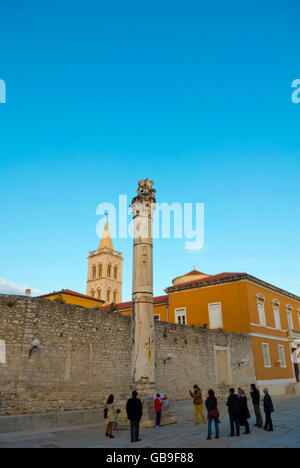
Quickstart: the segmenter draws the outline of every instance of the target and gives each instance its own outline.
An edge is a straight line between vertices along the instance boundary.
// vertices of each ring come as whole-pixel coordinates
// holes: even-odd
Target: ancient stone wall
[[[116,312],[107,312],[79,307],[46,300],[16,296],[0,295],[0,415],[11,414],[21,414],[101,408],[110,392],[119,397],[130,394],[131,319]],[[228,351],[231,373],[230,378],[235,385],[246,386],[255,380],[251,340],[247,336],[199,329],[163,323],[156,323],[156,359],[157,389],[161,392],[167,392],[173,400],[188,398],[187,389],[195,383],[200,384],[205,392],[210,386],[222,392],[227,387],[217,383],[219,378],[216,374],[216,349]],[[32,343],[36,338],[41,342],[41,349],[33,349],[31,354]],[[247,358],[247,363],[241,364],[243,358]],[[165,360],[172,353],[171,359]]]
[[[0,296],[0,340],[4,340],[6,347],[6,364],[0,364],[0,414],[14,414],[97,408],[102,407],[105,400],[110,393],[129,393],[130,357],[130,324],[128,318],[114,312],[105,312],[39,299],[31,299],[13,296]],[[33,350],[31,357],[29,355],[33,339],[40,339],[42,350]]]
[[[188,389],[192,389],[193,385],[197,384],[202,390],[204,396],[211,387],[217,395],[223,397],[227,395],[230,386],[241,387],[248,393],[250,384],[256,382],[254,362],[251,340],[247,335],[236,334],[190,327],[179,325],[156,322],[156,380],[158,392],[167,392],[171,399],[184,399],[188,397]],[[226,364],[228,368],[228,377],[225,371]],[[221,360],[218,367],[219,351]],[[223,361],[225,352],[227,362]],[[171,358],[167,359],[171,353]]]

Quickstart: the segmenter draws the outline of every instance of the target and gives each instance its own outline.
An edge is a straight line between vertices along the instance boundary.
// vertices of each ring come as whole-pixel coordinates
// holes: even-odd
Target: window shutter
[[[278,346],[279,352],[279,356],[281,364],[281,367],[286,367],[286,363],[285,356],[284,347],[281,345]]]
[[[210,304],[209,307],[209,312],[210,328],[213,329],[218,329],[223,328],[222,310],[221,305],[222,304]]]
[[[281,329],[281,323],[280,316],[280,312],[278,307],[274,307],[275,326],[277,329]]]
[[[263,351],[264,361],[265,367],[271,367],[270,356],[269,352],[269,348],[268,344],[263,344]]]
[[[259,320],[259,321],[261,325],[266,325],[265,315],[264,304],[265,303],[259,302],[258,303]]]

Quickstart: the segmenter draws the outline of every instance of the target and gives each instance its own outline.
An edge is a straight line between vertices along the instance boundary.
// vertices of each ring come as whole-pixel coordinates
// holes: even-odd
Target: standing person
[[[127,416],[130,421],[131,429],[131,442],[137,442],[142,440],[139,438],[139,427],[143,412],[141,400],[137,398],[138,394],[135,390],[132,393],[132,398],[130,398],[127,402],[126,408]]]
[[[208,395],[208,397],[206,401],[206,406],[208,413],[208,435],[207,440],[211,440],[212,438],[212,423],[214,420],[215,426],[215,439],[219,439],[219,417],[220,415],[218,409],[218,404],[217,399],[213,390],[209,390]]]
[[[262,428],[263,424],[263,422],[260,407],[260,393],[255,384],[251,384],[251,396],[253,404],[255,414],[256,418],[256,422],[255,427]]]
[[[273,432],[273,424],[272,420],[271,415],[274,411],[274,409],[271,397],[267,388],[265,388],[264,391],[265,396],[264,399],[264,409],[266,417],[266,421],[265,423],[264,430],[268,431]]]
[[[251,416],[248,407],[247,398],[243,389],[239,388],[238,391],[238,395],[239,395],[238,399],[239,403],[239,418],[240,424],[241,426],[245,426],[245,435],[250,434],[250,430],[248,420]]]
[[[106,436],[111,438],[115,438],[112,434],[113,427],[115,422],[116,412],[114,406],[114,395],[110,395],[108,398],[105,408],[107,417],[107,425]]]
[[[230,421],[231,432],[230,437],[235,437],[233,436],[239,437],[240,435],[239,409],[239,404],[238,397],[235,393],[235,391],[232,387],[229,391],[229,396],[226,405],[228,408],[229,417]]]
[[[205,425],[207,422],[203,412],[203,402],[201,389],[197,386],[199,385],[195,385],[193,386],[194,392],[190,391],[189,390],[190,395],[194,400],[193,399],[194,407],[194,412],[196,420],[196,425],[200,425],[199,413]]]
[[[156,394],[156,397],[154,401],[154,405],[156,414],[156,427],[160,428],[162,426],[160,425],[161,419],[161,414],[162,410],[163,402],[161,399],[160,394]]]

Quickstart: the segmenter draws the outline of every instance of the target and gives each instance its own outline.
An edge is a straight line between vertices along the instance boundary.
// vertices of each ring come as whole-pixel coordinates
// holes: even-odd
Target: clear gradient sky
[[[27,286],[46,293],[64,288],[85,292],[88,251],[98,247],[96,206],[104,201],[116,203],[119,193],[134,197],[138,179],[148,177],[154,180],[159,202],[205,202],[205,248],[198,252],[185,251],[184,240],[159,240],[155,242],[154,273],[155,295],[162,294],[173,278],[194,268],[213,274],[226,271],[246,272],[300,295],[300,183],[300,106],[291,102],[292,81],[300,77],[299,0],[280,1],[253,1],[152,0],[148,2],[133,0],[53,0],[49,2],[0,0],[0,78],[7,83],[7,104],[0,104],[0,194],[1,198],[0,263],[0,291],[19,291],[18,286]],[[115,248],[125,253],[123,299],[130,299],[131,292],[132,240],[115,240]]]

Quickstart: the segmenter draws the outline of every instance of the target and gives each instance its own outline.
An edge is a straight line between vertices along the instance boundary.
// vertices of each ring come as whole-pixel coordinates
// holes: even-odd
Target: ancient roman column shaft
[[[150,392],[155,389],[155,354],[154,331],[153,298],[153,253],[152,226],[153,214],[155,206],[155,191],[152,187],[154,183],[147,179],[139,181],[138,194],[132,201],[132,207],[134,222],[133,267],[133,279],[132,300],[133,304],[132,317],[132,383],[135,388],[146,392]]]

